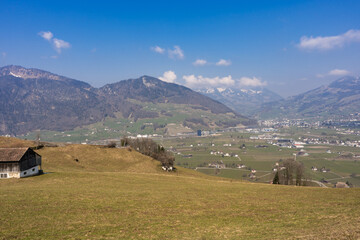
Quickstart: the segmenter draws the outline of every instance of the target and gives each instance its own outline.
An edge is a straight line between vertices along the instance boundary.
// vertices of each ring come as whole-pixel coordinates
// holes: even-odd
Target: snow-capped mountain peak
[[[218,92],[222,93],[223,92],[227,89],[225,88],[217,88]]]
[[[230,88],[219,87],[215,88],[210,88],[198,89],[197,92],[201,93],[228,106],[234,110],[240,113],[245,114],[249,116],[255,113],[260,107],[263,103],[270,102],[282,99],[280,96],[274,93],[267,89],[250,89],[242,88],[244,89]]]

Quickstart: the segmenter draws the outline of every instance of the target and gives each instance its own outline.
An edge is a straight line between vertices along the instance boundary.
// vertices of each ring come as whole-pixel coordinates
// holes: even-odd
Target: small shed
[[[37,175],[41,172],[41,156],[34,151],[30,148],[0,148],[0,178],[19,178]]]
[[[349,188],[349,186],[344,182],[338,182],[335,184],[335,188]]]

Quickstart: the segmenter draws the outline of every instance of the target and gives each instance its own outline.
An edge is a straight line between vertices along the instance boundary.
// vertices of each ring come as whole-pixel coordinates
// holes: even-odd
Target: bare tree
[[[124,146],[129,146],[136,150],[137,151],[143,154],[151,157],[161,162],[163,166],[169,167],[171,166],[172,167],[174,163],[175,159],[172,154],[166,151],[164,147],[158,144],[154,141],[151,139],[138,139],[140,138],[135,139],[123,138],[121,141],[121,145]]]
[[[305,184],[303,182],[304,174],[304,167],[303,163],[297,162],[295,163],[297,163],[296,170],[296,184],[297,186],[301,186]]]
[[[279,182],[280,184],[289,185],[294,185],[294,179],[295,181],[295,185],[299,186],[304,185],[304,165],[301,163],[292,159],[286,159],[278,169],[279,173],[278,172]]]

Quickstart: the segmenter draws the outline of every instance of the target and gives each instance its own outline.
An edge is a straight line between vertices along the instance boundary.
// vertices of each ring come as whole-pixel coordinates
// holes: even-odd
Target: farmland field
[[[272,171],[276,163],[280,163],[284,160],[290,158],[294,159],[296,154],[296,160],[304,164],[306,175],[308,179],[319,181],[327,181],[326,185],[332,187],[337,181],[349,182],[354,186],[360,186],[360,158],[352,156],[355,155],[360,155],[360,148],[330,145],[305,145],[305,148],[300,151],[306,152],[309,156],[299,156],[300,149],[290,148],[283,148],[269,144],[264,140],[253,140],[249,139],[249,134],[239,133],[238,132],[217,134],[216,136],[198,137],[176,138],[164,140],[162,142],[166,148],[174,150],[176,158],[176,164],[183,167],[195,169],[203,173],[236,179],[244,179],[259,182],[270,182],[273,178],[275,173]],[[214,169],[206,169],[210,163],[222,163],[227,167],[216,171]],[[256,178],[249,179],[250,169],[256,169]],[[237,165],[245,165],[245,168],[237,169]],[[316,167],[319,171],[312,171],[311,167]],[[320,168],[325,168],[328,172],[321,172]],[[211,154],[211,152],[216,152],[219,154]],[[330,149],[330,153],[326,152]],[[226,153],[230,154],[227,157]]]

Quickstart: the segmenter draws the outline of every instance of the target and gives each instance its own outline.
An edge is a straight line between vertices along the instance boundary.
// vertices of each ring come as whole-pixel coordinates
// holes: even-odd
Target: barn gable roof
[[[20,161],[23,156],[28,150],[30,148],[0,148],[0,162],[13,162]]]

